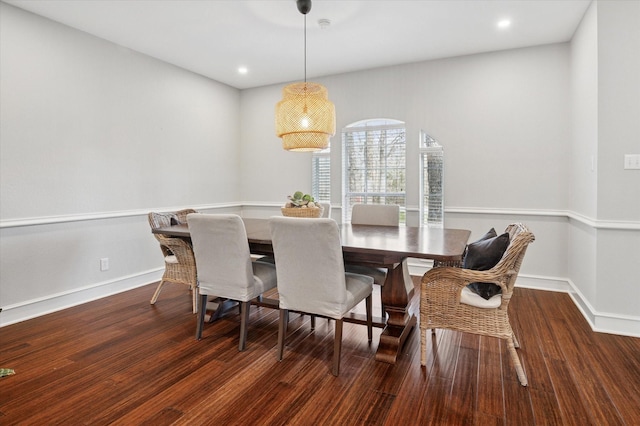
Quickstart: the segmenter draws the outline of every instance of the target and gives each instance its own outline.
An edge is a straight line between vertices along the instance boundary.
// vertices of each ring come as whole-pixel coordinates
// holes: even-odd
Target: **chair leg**
[[[278,350],[277,357],[278,361],[282,361],[283,357],[284,345],[287,329],[288,317],[288,310],[284,309],[280,309],[279,321],[278,342]]]
[[[507,346],[516,370],[518,378],[522,386],[528,386],[528,381],[525,373],[514,345],[513,339],[507,339]]]
[[[164,281],[161,280],[154,293],[151,299],[150,304],[155,304],[158,298],[162,288],[164,284]]]
[[[200,295],[200,300],[199,313],[197,323],[196,336],[196,340],[201,340],[202,332],[203,330],[206,311],[206,307],[207,301],[208,296],[203,294],[204,295]]]
[[[366,312],[367,324],[368,342],[371,343],[372,341],[372,295],[370,294],[365,300]]]
[[[421,355],[420,359],[421,365],[422,366],[426,366],[426,339],[427,329],[425,329],[421,327],[420,330],[420,335]]]
[[[191,287],[192,295],[192,302],[193,306],[192,309],[194,314],[196,314],[198,311],[198,294],[199,294],[197,286],[193,286]]]
[[[246,343],[248,331],[247,325],[249,320],[250,306],[250,301],[246,302],[240,302],[240,313],[241,321],[240,334],[239,351],[244,351],[246,347]]]
[[[334,340],[334,348],[333,361],[332,374],[337,377],[339,374],[341,351],[342,338],[343,320],[341,319],[336,319],[335,325]]]
[[[311,326],[311,330],[315,330],[316,324],[316,315],[313,315],[312,313],[310,320]]]
[[[515,333],[512,333],[512,337],[514,345],[515,348],[519,348],[520,346],[518,341],[515,335]]]

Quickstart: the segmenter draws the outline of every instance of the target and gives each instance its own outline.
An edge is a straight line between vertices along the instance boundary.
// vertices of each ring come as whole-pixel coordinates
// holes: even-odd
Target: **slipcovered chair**
[[[400,210],[398,205],[359,204],[354,204],[352,208],[351,223],[353,225],[399,226]],[[386,268],[381,268],[359,265],[354,265],[346,264],[346,270],[350,272],[368,275],[374,278],[374,283],[381,286],[385,283],[387,272]],[[408,293],[413,287],[413,282],[410,275],[407,260],[402,261],[403,274],[405,281],[405,286]],[[385,308],[382,303],[381,310],[383,319],[386,315]]]
[[[481,335],[495,337],[505,340],[519,380],[522,386],[527,386],[527,378],[516,351],[519,345],[509,321],[508,308],[520,267],[528,245],[536,239],[526,226],[520,223],[515,223],[508,226],[505,232],[509,234],[509,242],[506,250],[496,265],[488,270],[474,270],[455,267],[439,267],[431,269],[423,276],[421,284],[420,313],[421,348],[421,365],[426,366],[426,330],[430,328],[434,334],[436,328],[448,329]],[[495,294],[487,300],[467,288],[472,283],[493,283],[500,287],[501,293]]]
[[[316,205],[321,206],[323,209],[322,216],[320,217],[325,218],[331,218],[331,204],[329,203],[316,203]],[[263,262],[275,263],[275,259],[271,256],[261,256],[263,257],[258,257],[259,260]]]
[[[331,218],[331,204],[329,203],[315,203],[323,207],[323,211],[322,216],[324,218]]]
[[[287,328],[289,310],[335,319],[334,346],[332,373],[336,377],[339,373],[342,338],[343,317],[361,301],[366,300],[367,327],[369,343],[372,339],[371,299],[373,280],[370,276],[345,273],[342,249],[339,230],[337,224],[333,219],[323,218],[307,218],[271,217],[270,224],[272,241],[277,269],[280,316],[278,338],[278,360],[283,360],[284,344]]]
[[[398,205],[366,204],[354,204],[352,208],[351,223],[355,225],[368,225],[391,226],[398,226],[399,222],[399,216],[400,210]]]
[[[246,346],[248,321],[251,301],[276,286],[276,270],[275,265],[251,260],[247,235],[243,221],[239,216],[231,214],[188,214],[187,219],[191,236],[198,272],[200,300],[200,308],[196,331],[196,339],[201,339],[205,316],[207,297],[211,295],[239,302],[241,317],[239,351],[243,351]]]
[[[150,304],[155,304],[165,283],[175,283],[189,286],[192,296],[192,309],[193,313],[197,312],[198,295],[197,282],[197,274],[194,255],[190,244],[183,239],[171,237],[159,234],[152,234],[159,243],[165,263],[165,270],[161,279],[151,299]],[[152,229],[171,226],[171,221],[178,219],[174,213],[162,213],[150,212],[148,215],[148,220]]]

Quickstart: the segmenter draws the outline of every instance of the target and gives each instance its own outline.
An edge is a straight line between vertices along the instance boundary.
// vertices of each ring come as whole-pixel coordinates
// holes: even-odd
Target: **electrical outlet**
[[[109,270],[109,258],[101,258],[100,261],[100,269],[101,271],[105,271]]]
[[[624,169],[640,169],[640,154],[625,154],[624,159]]]

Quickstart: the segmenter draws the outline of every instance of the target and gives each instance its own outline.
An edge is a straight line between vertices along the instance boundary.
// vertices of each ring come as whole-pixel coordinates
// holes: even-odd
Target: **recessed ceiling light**
[[[508,19],[502,19],[504,20],[500,20],[497,24],[498,28],[505,29],[503,28],[507,28],[511,25],[511,21]]]
[[[238,73],[243,74],[247,74],[248,72],[248,68],[243,66],[240,66],[238,69]]]
[[[318,24],[322,30],[327,29],[331,24],[331,23],[330,19],[324,18],[322,18],[318,20]]]

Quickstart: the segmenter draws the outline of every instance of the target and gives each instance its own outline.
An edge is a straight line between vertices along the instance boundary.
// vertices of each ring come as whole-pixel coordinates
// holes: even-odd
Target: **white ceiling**
[[[1,0],[8,3],[140,52],[187,69],[240,89],[304,79],[304,16],[297,11],[295,0],[264,0],[258,1],[214,0]],[[361,1],[339,0],[315,0],[307,17],[307,78],[311,80],[316,77],[410,62],[569,41],[592,0],[377,0]],[[504,18],[513,21],[508,29],[498,29],[496,23]],[[317,21],[321,19],[330,19],[331,25],[322,30]],[[238,66],[246,66],[249,71],[245,76],[238,73]]]

